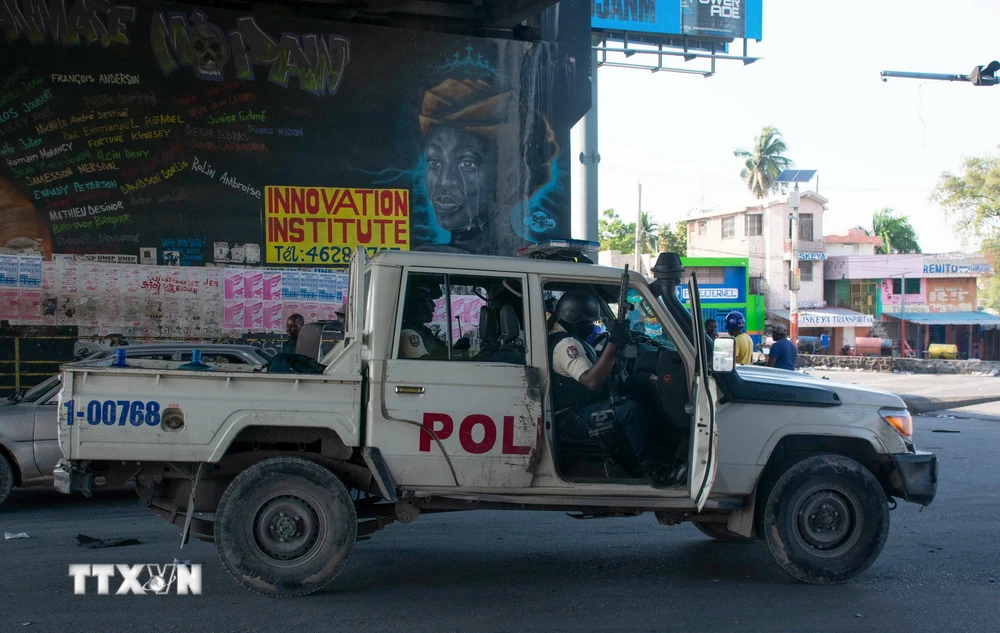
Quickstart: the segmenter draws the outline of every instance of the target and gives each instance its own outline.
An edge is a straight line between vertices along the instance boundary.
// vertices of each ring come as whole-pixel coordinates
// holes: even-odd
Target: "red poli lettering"
[[[497,439],[497,426],[493,419],[484,414],[470,414],[464,418],[459,426],[459,443],[464,451],[471,454],[485,454],[495,447]],[[450,438],[454,431],[454,421],[450,415],[442,413],[428,413],[423,414],[423,431],[420,435],[419,444],[419,452],[429,452],[435,437],[442,441]],[[501,455],[525,455],[530,453],[531,447],[515,444],[514,416],[504,416],[501,441]],[[482,439],[477,442],[473,436],[473,430],[480,425],[483,431]]]

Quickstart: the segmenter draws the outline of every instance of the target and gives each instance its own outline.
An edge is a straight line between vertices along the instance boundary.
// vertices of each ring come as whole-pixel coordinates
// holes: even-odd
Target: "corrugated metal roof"
[[[915,312],[911,313],[903,311],[903,319],[909,323],[932,325],[1000,325],[1000,317],[985,312],[977,311],[920,313]],[[883,316],[899,319],[899,312],[883,312]]]

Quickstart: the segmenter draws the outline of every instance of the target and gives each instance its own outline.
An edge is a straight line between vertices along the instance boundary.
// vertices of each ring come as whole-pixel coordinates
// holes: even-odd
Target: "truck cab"
[[[186,371],[166,362],[138,361],[130,368],[66,366],[60,398],[60,444],[65,458],[56,471],[57,488],[68,493],[135,480],[141,503],[182,528],[182,544],[191,536],[216,542],[225,567],[247,588],[273,595],[302,595],[326,586],[344,566],[358,536],[417,519],[422,513],[482,509],[558,510],[589,518],[638,515],[650,511],[666,526],[690,520],[711,538],[740,541],[764,540],[780,567],[805,582],[842,582],[861,572],[876,559],[888,532],[888,505],[893,497],[929,504],[936,491],[936,458],[913,449],[911,419],[900,398],[883,392],[821,382],[793,372],[749,367],[734,371],[732,340],[708,340],[702,329],[696,278],[690,278],[692,312],[685,310],[675,294],[684,272],[676,255],[661,254],[651,283],[636,273],[585,263],[565,245],[518,259],[384,251],[368,262],[362,251],[352,263],[344,338],[321,358],[322,374],[284,374],[217,368],[210,372]],[[571,290],[597,297],[604,326],[628,318],[628,345],[609,347],[606,332],[585,343],[596,355],[615,348],[611,397],[637,402],[663,448],[686,465],[684,479],[657,487],[641,472],[614,416],[582,417],[553,410],[551,336],[553,302]]]

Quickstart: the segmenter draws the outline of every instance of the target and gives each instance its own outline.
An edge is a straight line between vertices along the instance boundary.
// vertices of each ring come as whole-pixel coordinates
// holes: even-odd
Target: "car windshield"
[[[34,403],[51,391],[55,386],[59,384],[61,377],[57,375],[49,378],[37,385],[26,391],[19,401],[26,403]]]

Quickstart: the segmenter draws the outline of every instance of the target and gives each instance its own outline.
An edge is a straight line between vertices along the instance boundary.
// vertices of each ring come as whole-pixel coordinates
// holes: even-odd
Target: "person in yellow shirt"
[[[730,312],[726,318],[726,330],[735,340],[735,359],[737,364],[746,365],[752,365],[753,343],[752,339],[745,331],[745,318],[742,313],[736,312]]]

